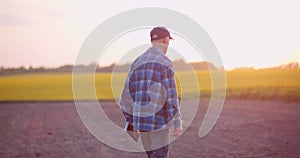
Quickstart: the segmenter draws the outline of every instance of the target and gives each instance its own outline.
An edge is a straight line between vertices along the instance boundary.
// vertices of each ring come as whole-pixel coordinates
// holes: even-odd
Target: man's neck
[[[165,54],[166,54],[167,48],[168,46],[166,44],[162,43],[154,43],[153,41],[152,46],[159,49]]]

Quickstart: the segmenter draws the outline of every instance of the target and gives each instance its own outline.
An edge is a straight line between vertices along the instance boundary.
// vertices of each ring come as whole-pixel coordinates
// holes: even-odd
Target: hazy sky
[[[239,66],[245,66],[264,67],[273,66],[294,61],[300,62],[300,1],[283,0],[279,1],[265,0],[252,0],[244,1],[236,0],[216,1],[212,0],[208,1],[156,0],[151,0],[143,1],[139,0],[117,1],[113,0],[107,1],[59,0],[28,0],[24,1],[18,0],[0,0],[0,65],[5,67],[30,66],[36,67],[40,66],[55,67],[66,64],[74,64],[78,52],[81,45],[89,33],[100,23],[114,15],[124,11],[142,7],[161,7],[171,9],[186,15],[198,22],[208,33],[214,42],[221,56],[225,68],[230,69]],[[106,54],[103,58],[99,60],[101,64],[106,65],[118,59],[115,57],[124,55],[128,50],[118,50],[116,54],[114,46],[120,45],[125,46],[129,43],[134,47],[134,43],[128,41],[133,37],[140,37],[137,43],[141,44],[149,41],[149,30],[144,30],[139,32],[132,32],[121,38],[111,45]],[[187,52],[181,49],[191,50],[178,36],[176,40],[172,42],[171,47],[176,49],[180,53],[184,52],[188,54],[181,54],[189,61],[200,61],[202,57],[194,56],[192,51]]]

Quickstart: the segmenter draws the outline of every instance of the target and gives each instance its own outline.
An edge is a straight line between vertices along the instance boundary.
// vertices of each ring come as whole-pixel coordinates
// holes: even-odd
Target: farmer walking
[[[140,132],[141,139],[148,158],[167,158],[169,151],[169,141],[171,132],[174,137],[178,137],[182,131],[182,124],[179,105],[179,102],[176,88],[174,67],[172,61],[165,55],[168,49],[169,43],[172,38],[169,31],[164,27],[154,27],[150,33],[152,46],[136,59],[131,65],[130,70],[126,79],[124,88],[122,92],[120,103],[124,115],[126,120],[134,130]]]

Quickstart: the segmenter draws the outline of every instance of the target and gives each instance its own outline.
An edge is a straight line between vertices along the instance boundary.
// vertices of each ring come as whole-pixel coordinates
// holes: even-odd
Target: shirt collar
[[[166,53],[162,53],[164,52],[159,48],[153,46],[148,49],[148,50],[152,52],[158,52],[163,54],[164,56],[165,54]]]

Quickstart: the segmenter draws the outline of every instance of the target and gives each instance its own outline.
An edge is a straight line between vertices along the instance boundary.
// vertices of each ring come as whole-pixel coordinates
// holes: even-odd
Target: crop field
[[[300,101],[300,69],[295,70],[242,70],[226,71],[226,97],[231,98],[264,99],[291,101]],[[56,74],[44,73],[37,73],[35,74],[24,74],[0,76],[0,101],[68,101],[74,99],[72,89],[72,73],[60,73]],[[80,84],[84,85],[86,80],[91,79],[93,80],[96,97],[85,95],[80,95],[76,97],[76,99],[83,100],[100,99],[98,100],[114,100],[115,97],[118,98],[121,92],[126,77],[126,73],[117,73],[112,75],[111,73],[99,73],[91,75],[85,74],[81,74],[78,76]],[[211,83],[210,72],[206,71],[196,71],[195,73],[191,72],[176,72],[177,89],[178,89],[180,97],[185,98],[197,97],[199,92],[201,98],[208,98],[211,93]],[[84,94],[84,87],[81,94]]]

